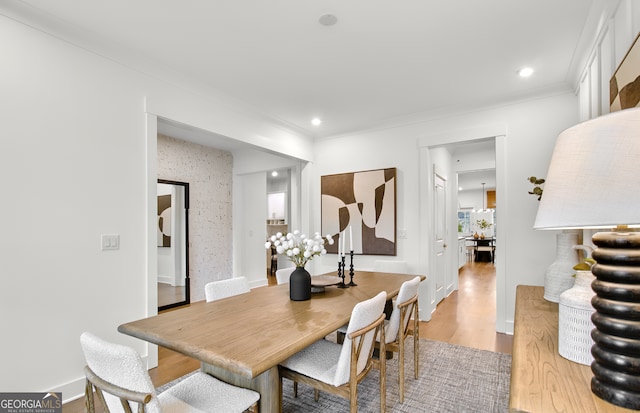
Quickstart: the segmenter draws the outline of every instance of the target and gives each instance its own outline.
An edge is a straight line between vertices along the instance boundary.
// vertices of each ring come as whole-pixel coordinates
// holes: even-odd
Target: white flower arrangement
[[[285,235],[279,232],[275,235],[271,236],[265,244],[265,248],[269,249],[274,246],[278,254],[285,254],[292,263],[297,267],[304,267],[309,260],[318,255],[323,255],[327,253],[324,247],[325,241],[332,246],[334,242],[330,234],[323,238],[317,231],[312,239],[296,230],[292,233],[288,233]]]

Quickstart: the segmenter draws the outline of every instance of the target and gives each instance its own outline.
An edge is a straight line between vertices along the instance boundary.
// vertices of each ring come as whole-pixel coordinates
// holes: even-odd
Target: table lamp
[[[536,229],[615,229],[594,233],[592,240],[596,247],[592,255],[596,262],[592,269],[595,279],[591,286],[596,294],[591,302],[595,310],[591,319],[595,326],[591,333],[594,343],[591,350],[593,356],[591,390],[595,395],[615,405],[640,410],[640,233],[629,228],[640,224],[640,109],[634,108],[608,114],[579,124],[564,131],[558,136],[547,175],[544,190],[534,225]]]

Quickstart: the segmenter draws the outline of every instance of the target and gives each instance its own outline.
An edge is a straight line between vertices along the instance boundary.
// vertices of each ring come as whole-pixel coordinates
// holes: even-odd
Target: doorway
[[[452,247],[446,249],[446,276],[455,282],[454,290],[458,288],[458,250],[457,215],[458,204],[457,191],[452,189],[457,185],[456,179],[458,164],[457,160],[451,155],[456,147],[463,145],[491,141],[493,145],[491,151],[495,160],[490,166],[496,170],[496,202],[498,206],[506,197],[507,189],[505,185],[506,145],[506,124],[495,124],[484,127],[456,130],[422,137],[419,141],[420,176],[423,183],[420,187],[420,203],[425,206],[420,213],[420,226],[422,235],[420,239],[421,248],[428,252],[420,263],[421,270],[432,276],[420,293],[420,303],[419,316],[421,320],[428,321],[436,307],[435,262],[435,211],[432,207],[435,195],[433,165],[437,164],[444,168],[451,188],[447,202],[449,206],[447,244]],[[495,324],[497,332],[507,332],[506,295],[506,278],[504,268],[504,254],[495,254],[496,317]],[[508,234],[503,231],[496,244],[496,251],[502,249],[507,240]],[[469,164],[466,169],[485,169],[490,167]],[[507,219],[508,211],[500,210],[501,219]],[[479,159],[470,159],[471,162]]]
[[[290,223],[289,212],[291,208],[291,180],[292,172],[290,168],[273,170],[267,174],[267,209],[266,232],[267,237],[280,233],[287,234],[290,230]],[[276,253],[274,248],[267,250],[267,272],[268,276],[275,277],[276,270],[291,266],[290,262],[281,255]]]
[[[459,142],[450,149],[457,180],[455,191],[456,203],[453,207],[457,219],[458,257],[457,262],[459,291],[463,290],[471,283],[479,283],[485,286],[492,286],[490,291],[485,289],[475,293],[484,297],[486,315],[493,314],[490,324],[496,324],[496,281],[495,254],[501,252],[494,246],[498,236],[496,205],[495,199],[496,189],[496,138],[490,138],[469,142]],[[466,295],[459,292],[458,299],[463,307]],[[480,251],[484,249],[493,249],[493,251]]]

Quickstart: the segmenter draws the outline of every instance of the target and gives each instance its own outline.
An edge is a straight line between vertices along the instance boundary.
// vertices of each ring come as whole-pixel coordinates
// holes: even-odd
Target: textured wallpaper
[[[190,183],[189,238],[189,258],[192,302],[204,300],[204,285],[211,281],[232,277],[232,177],[233,155],[229,152],[188,142],[158,134],[158,178]]]

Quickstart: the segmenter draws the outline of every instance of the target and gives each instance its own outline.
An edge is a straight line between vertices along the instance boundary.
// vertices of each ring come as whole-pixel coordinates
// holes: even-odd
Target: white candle
[[[344,256],[344,252],[346,241],[345,239],[342,244],[341,254]],[[344,236],[345,235],[345,231],[343,231],[341,236]]]
[[[353,247],[352,234],[352,228],[350,224],[349,228],[350,242],[350,251],[353,251]]]
[[[341,253],[342,243],[342,237],[340,233],[338,235],[338,248],[337,253],[338,257],[339,257]]]

